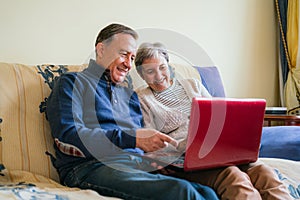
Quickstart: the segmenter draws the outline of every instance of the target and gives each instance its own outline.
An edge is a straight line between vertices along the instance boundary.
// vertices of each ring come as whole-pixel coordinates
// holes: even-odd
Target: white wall
[[[79,64],[85,61],[93,50],[95,39],[100,29],[112,22],[119,22],[137,29],[149,28],[170,30],[176,33],[181,34],[190,39],[203,48],[220,70],[226,90],[227,96],[234,97],[255,97],[266,98],[269,106],[278,106],[277,56],[276,36],[277,32],[273,0],[187,0],[183,1],[175,0],[129,0],[125,1],[119,0],[29,0],[0,0],[0,62],[12,62],[30,64],[52,63],[57,64]]]

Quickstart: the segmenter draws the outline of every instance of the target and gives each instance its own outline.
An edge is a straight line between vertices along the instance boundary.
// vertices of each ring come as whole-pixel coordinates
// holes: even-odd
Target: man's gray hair
[[[130,35],[136,40],[138,39],[138,35],[137,32],[130,28],[124,25],[120,24],[110,24],[101,30],[98,35],[95,44],[96,47],[97,45],[97,44],[104,41],[108,43],[112,40],[113,36],[120,33],[128,34]]]

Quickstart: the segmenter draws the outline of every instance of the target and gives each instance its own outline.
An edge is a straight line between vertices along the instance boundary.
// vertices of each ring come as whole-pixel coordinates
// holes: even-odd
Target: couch
[[[52,87],[52,82],[59,74],[69,71],[79,71],[84,69],[88,65],[52,65],[48,64],[32,66],[28,65],[11,63],[0,63],[0,179],[0,199],[30,199],[29,197],[40,199],[47,197],[55,199],[117,199],[115,198],[102,196],[91,190],[81,190],[77,188],[69,188],[60,184],[58,175],[51,163],[51,159],[47,154],[54,154],[53,143],[48,122],[45,117],[44,111],[45,101],[49,94]],[[300,136],[300,127],[264,127],[262,137],[260,156],[259,160],[273,167],[280,178],[286,185],[290,191],[291,196],[295,199],[300,199],[300,156],[299,152]],[[204,85],[213,96],[225,96],[225,92],[220,74],[217,67],[194,67],[175,64],[174,65],[177,76],[186,77],[192,77],[200,79]],[[130,74],[130,78],[127,79],[129,84],[136,88],[140,87],[144,84],[133,68]]]

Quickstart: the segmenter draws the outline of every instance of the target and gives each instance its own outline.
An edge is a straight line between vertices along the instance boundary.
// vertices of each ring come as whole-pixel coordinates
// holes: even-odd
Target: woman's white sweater
[[[190,113],[186,113],[182,112],[178,109],[166,105],[158,101],[155,97],[150,87],[147,87],[143,89],[137,90],[141,105],[143,114],[145,126],[147,128],[152,128],[157,130],[170,136],[180,142],[185,139],[188,131],[189,117]],[[175,79],[174,77],[174,81],[178,81],[178,83],[182,86],[186,93],[191,104],[191,102],[193,97],[212,97],[209,93],[199,80],[195,79]]]

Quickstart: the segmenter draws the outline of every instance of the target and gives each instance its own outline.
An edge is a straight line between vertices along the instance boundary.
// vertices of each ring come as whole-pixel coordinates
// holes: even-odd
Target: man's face
[[[136,41],[131,35],[127,34],[120,33],[113,36],[112,42],[108,43],[98,43],[96,47],[97,55],[96,62],[100,65],[110,70],[111,80],[115,83],[119,83],[123,82],[130,69],[132,68],[132,63],[135,57],[136,53],[136,47],[137,49]]]

